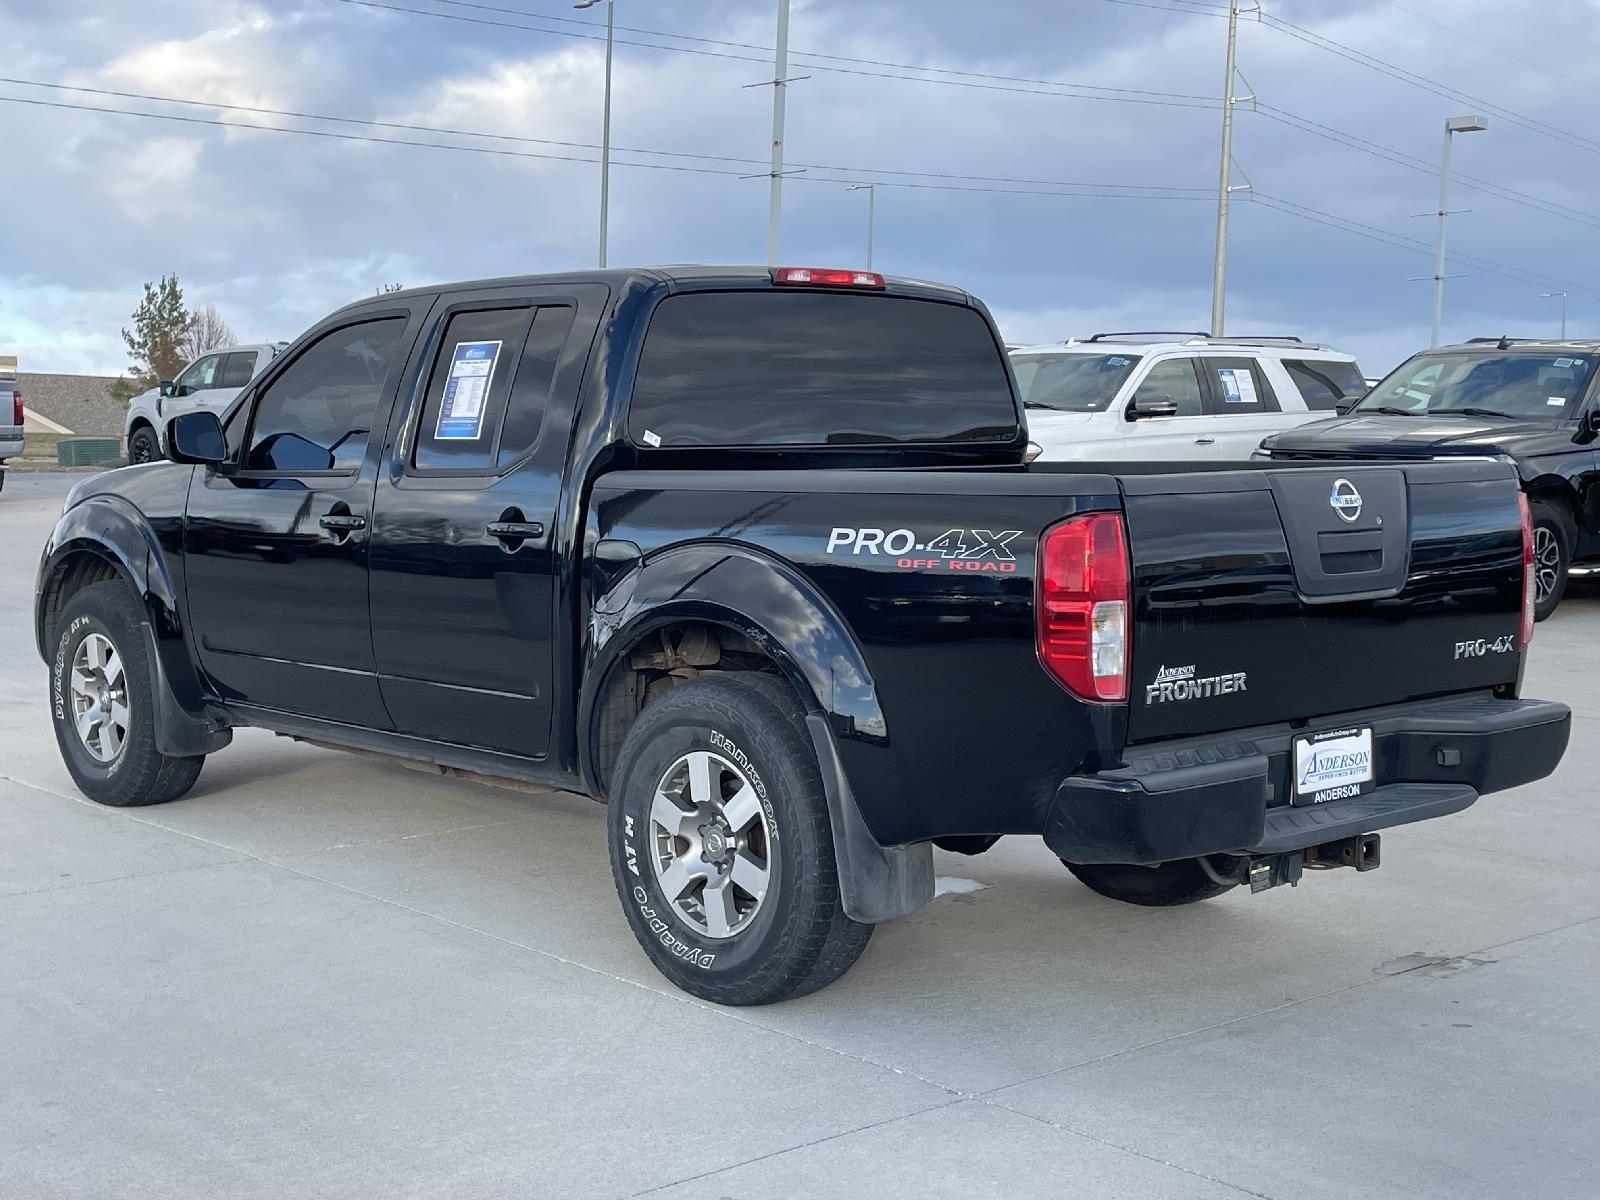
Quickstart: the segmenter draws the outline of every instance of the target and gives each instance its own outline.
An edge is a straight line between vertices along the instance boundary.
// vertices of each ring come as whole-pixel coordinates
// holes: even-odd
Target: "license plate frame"
[[[1290,803],[1296,806],[1311,806],[1366,794],[1376,788],[1376,778],[1372,727],[1361,726],[1297,735],[1292,743]],[[1319,751],[1324,757],[1323,762],[1316,759]]]

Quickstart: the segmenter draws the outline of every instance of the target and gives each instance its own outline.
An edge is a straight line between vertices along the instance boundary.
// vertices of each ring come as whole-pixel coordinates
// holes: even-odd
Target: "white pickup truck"
[[[1247,460],[1264,438],[1296,425],[1331,415],[1366,392],[1366,383],[1352,355],[1294,337],[1216,338],[1200,333],[1099,333],[1085,340],[1012,349],[1011,360],[1025,406],[1030,438],[1041,448],[1041,461]]]
[[[221,414],[257,373],[288,345],[287,341],[233,346],[209,352],[196,359],[172,381],[165,381],[131,399],[125,421],[125,436],[128,460],[132,463],[155,461],[166,457],[163,441],[165,425],[179,413],[207,409]]]
[[[0,489],[3,489],[6,471],[5,463],[7,459],[20,456],[24,449],[24,413],[22,396],[16,376],[17,359],[11,356],[0,356]]]

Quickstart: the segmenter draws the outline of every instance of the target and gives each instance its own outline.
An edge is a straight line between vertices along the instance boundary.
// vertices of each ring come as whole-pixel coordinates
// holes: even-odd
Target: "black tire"
[[[1117,864],[1076,864],[1064,862],[1069,871],[1089,888],[1111,899],[1147,907],[1169,907],[1190,904],[1216,897],[1232,889],[1237,884],[1216,882],[1203,869],[1198,858],[1168,862],[1152,867]]]
[[[653,964],[674,984],[695,996],[724,1005],[761,1005],[805,995],[839,979],[863,953],[874,927],[848,919],[842,907],[826,796],[798,698],[783,681],[756,673],[704,676],[681,684],[645,708],[627,735],[612,776],[609,803],[609,847],[615,885],[631,929]],[[659,877],[681,846],[684,863],[700,850],[696,870],[717,843],[702,824],[692,838],[670,836],[650,819],[657,792],[697,752],[710,752],[716,765],[712,786],[721,794],[739,787],[741,774],[761,804],[750,825],[735,828],[725,873],[731,878],[742,851],[752,851],[768,872],[760,900],[728,890],[735,908],[742,902],[748,908],[729,936],[711,937],[705,879],[669,899]],[[698,905],[706,928],[697,927],[687,909]]]
[[[160,461],[165,457],[159,439],[154,430],[147,426],[141,425],[128,437],[128,463],[133,464]]]
[[[201,771],[205,756],[171,757],[156,749],[153,718],[153,647],[142,607],[124,584],[109,581],[88,586],[69,598],[57,629],[51,661],[51,713],[57,741],[66,767],[80,791],[90,799],[109,806],[124,807],[158,804],[177,799],[190,790]],[[121,696],[127,713],[119,750],[107,762],[97,758],[79,734],[76,723],[78,696],[74,691],[72,669],[81,647],[94,634],[113,648],[121,668]]]
[[[1568,512],[1558,504],[1534,501],[1531,506],[1535,556],[1535,570],[1538,574],[1538,590],[1536,594],[1535,621],[1543,621],[1553,613],[1563,598],[1567,586],[1575,535],[1572,519]]]

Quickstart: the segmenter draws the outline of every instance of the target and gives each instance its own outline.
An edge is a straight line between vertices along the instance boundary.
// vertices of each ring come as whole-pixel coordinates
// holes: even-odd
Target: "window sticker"
[[[475,440],[481,436],[488,395],[502,341],[458,342],[453,353],[450,370],[439,409],[434,436],[436,440]]]
[[[1112,357],[1108,359],[1108,366],[1120,368],[1127,365],[1129,361],[1126,357]]]
[[[1547,406],[1564,406],[1567,402],[1567,398],[1560,396],[1552,396],[1547,398]]]
[[[1568,357],[1564,357],[1555,359],[1553,366],[1560,368],[1566,368],[1574,365],[1576,360]]]
[[[658,447],[662,445],[662,439],[660,435],[651,430],[647,429],[642,432],[642,439],[649,445],[653,447]]]
[[[1224,391],[1224,402],[1231,404],[1254,404],[1258,403],[1253,376],[1250,371],[1230,368],[1217,368],[1217,374]]]

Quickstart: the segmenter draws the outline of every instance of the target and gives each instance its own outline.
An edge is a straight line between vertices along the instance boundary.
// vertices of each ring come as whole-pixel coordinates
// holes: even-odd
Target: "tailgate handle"
[[[1379,570],[1383,564],[1383,530],[1377,529],[1368,531],[1322,532],[1318,534],[1318,548],[1324,573],[1330,575],[1361,573]]]

